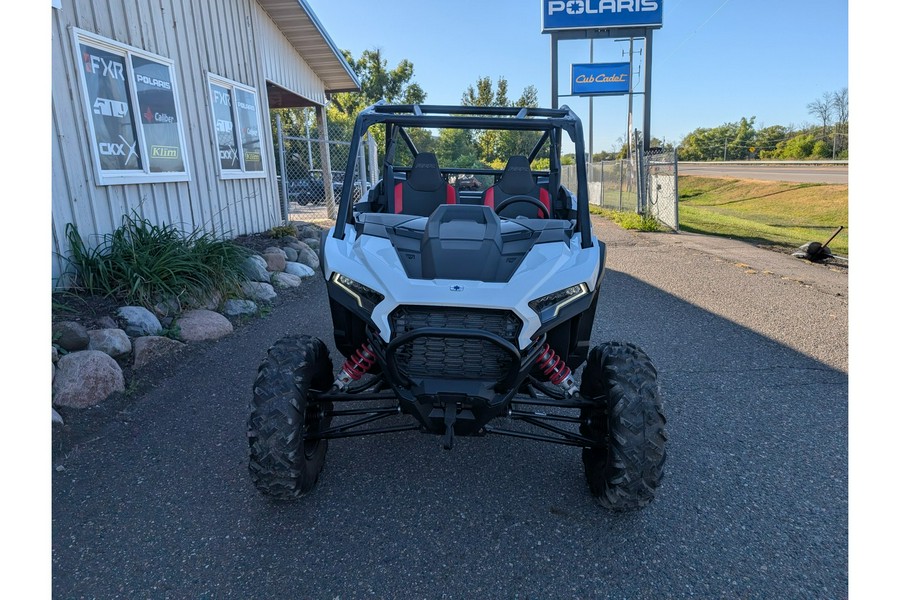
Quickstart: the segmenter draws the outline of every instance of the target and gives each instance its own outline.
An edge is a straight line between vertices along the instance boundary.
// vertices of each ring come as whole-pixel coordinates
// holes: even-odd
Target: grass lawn
[[[688,176],[679,176],[679,224],[683,231],[725,236],[759,244],[772,245],[795,249],[807,242],[814,241],[824,243],[841,224],[846,228],[828,245],[834,254],[849,257],[848,236],[848,185],[817,184],[724,179]]]

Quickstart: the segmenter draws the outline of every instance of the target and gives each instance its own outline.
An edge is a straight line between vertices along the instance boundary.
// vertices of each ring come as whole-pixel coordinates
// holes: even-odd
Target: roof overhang
[[[326,93],[349,92],[359,92],[361,86],[360,81],[305,0],[257,0],[258,4],[263,8],[291,44],[324,84]]]

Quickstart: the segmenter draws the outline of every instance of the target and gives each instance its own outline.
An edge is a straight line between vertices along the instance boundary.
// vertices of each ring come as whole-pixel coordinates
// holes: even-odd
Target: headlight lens
[[[384,295],[379,293],[374,290],[339,273],[334,273],[331,279],[333,283],[342,289],[357,301],[359,307],[370,311],[378,304],[384,300]]]
[[[529,306],[540,316],[542,323],[557,317],[561,309],[582,297],[588,295],[589,291],[588,287],[585,283],[581,283],[544,296],[529,302]]]

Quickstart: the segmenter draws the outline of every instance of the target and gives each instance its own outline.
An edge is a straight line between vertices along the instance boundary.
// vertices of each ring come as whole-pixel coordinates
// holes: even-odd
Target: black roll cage
[[[356,157],[363,137],[371,126],[385,123],[386,129],[385,170],[391,169],[397,134],[404,140],[414,157],[419,153],[405,128],[410,127],[486,130],[535,131],[544,133],[529,155],[529,162],[533,161],[545,143],[550,142],[551,171],[559,173],[561,146],[560,132],[564,130],[575,144],[577,191],[576,231],[580,233],[583,248],[591,247],[590,223],[587,188],[587,176],[584,158],[585,146],[581,121],[567,105],[557,109],[505,107],[485,107],[430,105],[388,105],[382,100],[360,112],[356,120],[350,145],[348,166],[344,181],[352,181],[357,165]],[[351,219],[352,203],[351,199],[352,185],[343,187],[333,235],[337,239],[343,239],[346,225]],[[447,173],[493,174],[493,171],[466,169],[441,169]]]

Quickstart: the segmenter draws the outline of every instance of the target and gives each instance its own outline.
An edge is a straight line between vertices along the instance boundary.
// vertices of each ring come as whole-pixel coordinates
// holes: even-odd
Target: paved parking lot
[[[842,598],[847,596],[847,273],[745,245],[687,234],[634,234],[598,221],[600,236],[611,244],[593,340],[623,339],[642,345],[658,365],[670,440],[666,476],[658,498],[647,510],[622,516],[603,511],[588,494],[578,450],[506,438],[458,438],[452,452],[441,451],[438,438],[411,433],[333,441],[318,488],[298,502],[276,505],[256,493],[247,474],[246,411],[255,370],[269,345],[285,333],[308,332],[332,344],[324,286],[319,279],[307,283],[301,294],[264,318],[186,356],[159,381],[93,435],[56,457],[53,485],[53,593],[58,598],[720,598]]]

